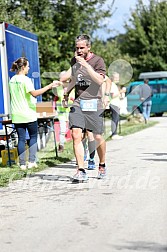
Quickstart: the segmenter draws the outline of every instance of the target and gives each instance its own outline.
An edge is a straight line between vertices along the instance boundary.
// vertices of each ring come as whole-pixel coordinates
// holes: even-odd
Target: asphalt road
[[[107,142],[107,159],[108,175],[106,179],[102,181],[96,179],[97,171],[89,171],[89,182],[80,184],[71,184],[68,177],[73,175],[75,171],[75,166],[74,162],[47,169],[23,180],[12,182],[12,177],[9,187],[0,189],[0,252],[75,252],[83,251],[94,252],[116,252],[118,251],[129,252],[135,251],[140,252],[162,252],[167,251],[167,117],[155,118],[160,122],[153,127],[149,128],[137,133],[127,136],[120,140],[114,140]]]

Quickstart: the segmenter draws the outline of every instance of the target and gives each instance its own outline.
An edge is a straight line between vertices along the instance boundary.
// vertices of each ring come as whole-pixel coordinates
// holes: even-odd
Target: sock
[[[105,163],[101,164],[99,163],[100,168],[101,167],[104,167],[105,169]]]
[[[79,168],[78,170],[83,172],[86,173],[84,168]]]

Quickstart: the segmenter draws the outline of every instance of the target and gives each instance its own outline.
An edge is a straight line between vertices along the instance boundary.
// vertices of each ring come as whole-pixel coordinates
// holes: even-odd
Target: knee
[[[77,131],[72,131],[72,137],[73,141],[76,141],[74,142],[78,141],[78,142],[82,141],[82,136],[81,132]]]
[[[94,136],[94,137],[97,142],[102,142],[103,140],[103,139],[102,135],[98,135],[100,134]]]
[[[19,135],[18,137],[18,141],[21,142],[25,142],[26,141],[26,137],[23,135]]]

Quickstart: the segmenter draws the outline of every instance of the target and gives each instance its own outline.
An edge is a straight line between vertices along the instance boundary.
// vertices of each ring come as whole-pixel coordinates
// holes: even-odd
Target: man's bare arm
[[[60,80],[61,82],[65,82],[71,78],[71,74],[72,70],[71,72],[71,66],[66,72],[61,75]]]
[[[72,75],[71,77],[71,80],[68,84],[67,89],[66,93],[67,91],[67,95],[69,95],[69,94],[75,86],[75,79]]]

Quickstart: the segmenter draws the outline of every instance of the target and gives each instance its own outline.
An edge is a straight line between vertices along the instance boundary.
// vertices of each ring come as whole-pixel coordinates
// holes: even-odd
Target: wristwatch
[[[105,93],[105,96],[110,96],[110,94],[109,93]]]

